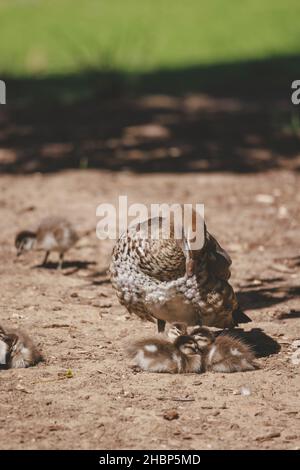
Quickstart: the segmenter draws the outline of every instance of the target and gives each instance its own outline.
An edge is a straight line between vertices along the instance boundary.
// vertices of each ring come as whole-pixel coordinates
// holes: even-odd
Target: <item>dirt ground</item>
[[[0,180],[0,204],[1,208],[0,255],[1,287],[0,295],[1,323],[22,328],[31,334],[43,351],[47,362],[30,369],[0,371],[0,448],[5,449],[208,449],[300,449],[300,390],[299,367],[293,341],[300,339],[299,231],[300,175],[284,169],[254,174],[235,175],[230,173],[198,174],[136,174],[124,171],[118,173],[102,170],[64,170],[59,173],[24,175],[1,175]],[[110,284],[107,273],[113,241],[98,241],[94,231],[80,240],[77,246],[67,254],[67,261],[62,272],[56,271],[56,258],[54,253],[46,267],[41,267],[42,253],[29,253],[17,259],[13,243],[16,232],[23,228],[34,228],[43,215],[64,214],[81,231],[95,228],[97,221],[95,213],[97,205],[103,202],[116,202],[118,194],[127,194],[130,202],[204,202],[208,228],[229,252],[233,259],[232,282],[238,294],[241,305],[254,322],[246,325],[246,336],[256,349],[261,369],[255,372],[227,374],[180,375],[133,373],[123,349],[135,337],[155,333],[155,325],[143,323],[120,306]],[[176,409],[180,418],[169,421],[164,418],[164,412]],[[243,386],[251,393],[243,396]]]

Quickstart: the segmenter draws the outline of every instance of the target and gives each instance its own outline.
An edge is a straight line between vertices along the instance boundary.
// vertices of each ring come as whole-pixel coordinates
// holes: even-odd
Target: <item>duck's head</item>
[[[17,250],[17,256],[21,255],[22,252],[26,251],[30,251],[34,246],[36,239],[36,235],[34,232],[26,231],[22,231],[17,234],[17,235],[15,239],[15,246]]]
[[[174,345],[177,348],[184,354],[189,356],[190,355],[200,354],[199,353],[199,349],[197,343],[193,337],[188,335],[181,335],[175,340]]]
[[[207,328],[203,327],[195,327],[190,333],[190,334],[194,339],[197,343],[199,350],[202,351],[208,347],[215,341],[215,337],[213,333]]]

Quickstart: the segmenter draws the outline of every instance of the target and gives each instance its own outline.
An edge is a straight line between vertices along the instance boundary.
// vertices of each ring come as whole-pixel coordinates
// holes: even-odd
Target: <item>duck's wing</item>
[[[127,309],[130,314],[133,313],[137,315],[142,321],[149,321],[153,323],[157,322],[156,321],[155,317],[152,316],[146,309],[145,305],[136,304],[132,303],[129,306],[129,304],[125,302],[121,302]]]
[[[164,217],[155,217],[131,226],[130,225],[127,236],[127,256],[132,258],[136,264],[138,269],[145,274],[151,279],[162,282],[174,280],[184,275],[185,271],[185,257],[183,252],[177,241],[174,238],[173,225],[169,226]]]

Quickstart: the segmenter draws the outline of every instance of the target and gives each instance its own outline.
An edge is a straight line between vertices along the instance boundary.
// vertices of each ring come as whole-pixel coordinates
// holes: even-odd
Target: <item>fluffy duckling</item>
[[[133,358],[134,365],[139,367],[143,370],[151,372],[178,373],[196,373],[201,371],[201,359],[196,341],[191,336],[185,335],[180,335],[175,339],[174,344],[162,338],[157,337],[140,340],[133,344],[128,351],[131,358]]]
[[[4,330],[4,328],[0,326],[0,367],[7,369],[12,368],[24,368],[33,366],[44,359],[41,354],[30,338],[22,331],[15,329]]]
[[[207,328],[201,327],[195,327],[190,333],[195,340],[202,355],[202,371],[211,371],[227,373],[254,370],[259,367],[255,361],[255,356],[251,348],[240,340],[229,335],[219,335],[216,339],[212,332]]]
[[[32,250],[32,249],[45,251],[45,257],[43,261],[44,266],[47,262],[48,258],[51,251],[55,251],[59,253],[59,258],[58,269],[62,268],[63,260],[65,252],[69,250],[78,240],[79,238],[75,230],[70,223],[70,222],[65,219],[58,217],[49,217],[42,220],[36,232],[26,231],[22,231],[17,234],[15,241],[15,245],[17,249],[17,256],[19,256],[22,252]]]

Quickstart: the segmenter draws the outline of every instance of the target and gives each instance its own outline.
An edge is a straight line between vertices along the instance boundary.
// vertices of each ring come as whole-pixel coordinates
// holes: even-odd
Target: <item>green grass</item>
[[[199,64],[213,64],[300,54],[300,4],[298,0],[162,0],[0,0],[0,75],[15,77],[66,75],[86,70],[114,71],[133,74],[178,67],[182,68]]]

